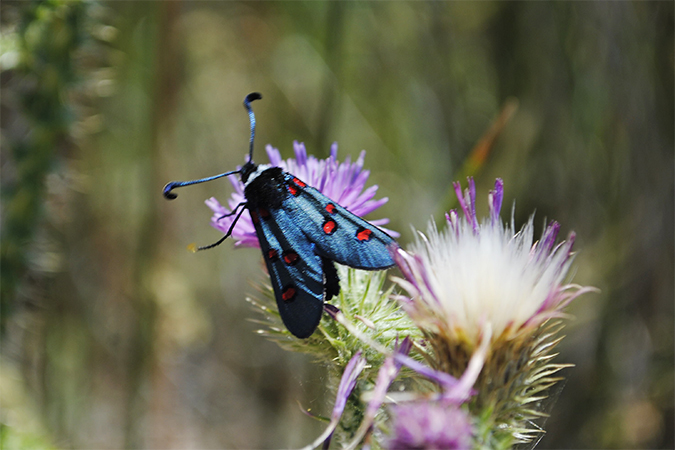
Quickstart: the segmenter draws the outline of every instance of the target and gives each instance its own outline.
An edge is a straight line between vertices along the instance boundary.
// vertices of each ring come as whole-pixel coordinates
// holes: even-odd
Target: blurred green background
[[[2,354],[0,376],[2,448],[278,448],[303,446],[318,434],[323,425],[303,414],[297,404],[323,414],[330,409],[323,369],[302,355],[290,354],[255,334],[254,313],[245,299],[264,278],[257,249],[235,250],[230,242],[212,251],[191,254],[184,249],[190,243],[208,244],[218,239],[203,201],[212,195],[225,202],[232,188],[223,180],[183,190],[175,202],[164,201],[160,189],[169,180],[198,178],[229,170],[245,161],[249,122],[241,103],[247,93],[260,90],[265,98],[255,104],[258,126],[256,161],[266,162],[263,145],[269,143],[291,158],[293,140],[304,141],[310,153],[326,158],[331,142],[338,141],[340,158],[366,150],[371,179],[391,201],[372,217],[389,217],[404,248],[414,236],[410,226],[425,229],[430,216],[441,221],[451,183],[465,172],[467,156],[505,105],[516,98],[519,106],[482,165],[474,168],[479,194],[479,214],[487,210],[486,192],[498,176],[505,180],[505,220],[516,198],[515,222],[521,226],[536,209],[536,221],[559,220],[563,234],[577,232],[574,282],[600,287],[601,293],[576,300],[558,361],[574,363],[538,448],[673,448],[673,340],[674,2],[137,2],[3,2],[0,63],[2,88]]]

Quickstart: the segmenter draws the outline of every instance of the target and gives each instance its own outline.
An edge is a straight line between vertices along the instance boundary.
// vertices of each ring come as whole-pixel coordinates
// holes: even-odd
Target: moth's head
[[[255,172],[258,166],[250,160],[247,162],[241,167],[240,172],[240,177],[243,184],[246,184],[248,180],[250,175]]]

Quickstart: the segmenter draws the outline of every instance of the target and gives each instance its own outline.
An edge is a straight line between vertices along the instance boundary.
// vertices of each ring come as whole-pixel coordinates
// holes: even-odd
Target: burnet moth
[[[297,338],[306,338],[312,335],[320,321],[324,307],[323,302],[340,293],[339,278],[334,263],[367,270],[387,269],[395,264],[390,252],[397,245],[394,239],[382,230],[350,212],[298,178],[278,167],[254,163],[252,159],[256,120],[250,103],[263,97],[258,93],[251,93],[243,100],[250,122],[250,140],[248,160],[240,169],[197,180],[169,182],[162,191],[166,199],[175,199],[176,195],[172,191],[176,188],[206,182],[238,173],[244,186],[245,200],[224,217],[237,214],[227,233],[215,243],[197,249],[202,250],[215,247],[229,237],[245,209],[249,210],[271,280],[280,315],[287,329]]]

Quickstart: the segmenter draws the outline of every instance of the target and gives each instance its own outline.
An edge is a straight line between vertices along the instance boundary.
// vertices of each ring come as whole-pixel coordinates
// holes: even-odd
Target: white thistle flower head
[[[560,227],[555,221],[546,226],[540,241],[534,242],[533,217],[520,231],[516,231],[513,222],[505,225],[500,218],[504,183],[498,178],[488,196],[489,215],[481,221],[477,220],[475,204],[476,193],[473,179],[469,178],[469,187],[463,194],[459,183],[453,183],[464,217],[453,210],[446,215],[447,225],[440,230],[431,222],[426,234],[421,233],[408,252],[396,250],[395,259],[405,278],[394,279],[408,294],[397,299],[426,337],[436,368],[457,377],[465,371],[486,330],[492,329],[489,347],[482,369],[473,386],[476,393],[469,407],[476,416],[487,418],[509,443],[529,442],[541,431],[530,422],[546,415],[542,403],[548,389],[561,379],[556,372],[569,365],[552,363],[554,347],[563,338],[556,336],[562,327],[563,308],[575,297],[594,289],[566,283],[572,259],[572,248],[575,235],[571,233],[566,241],[555,244]]]
[[[396,260],[406,279],[396,279],[397,283],[409,293],[410,297],[399,299],[411,318],[423,329],[433,334],[442,334],[451,339],[476,343],[486,323],[491,323],[494,340],[511,339],[526,330],[533,330],[549,319],[562,316],[561,310],[574,298],[587,290],[576,285],[564,284],[572,259],[571,251],[575,236],[572,232],[566,241],[556,245],[555,241],[560,227],[558,223],[552,222],[545,229],[541,240],[533,243],[534,230],[533,216],[520,231],[516,232],[513,223],[504,225],[499,216],[503,197],[503,183],[501,179],[496,180],[494,189],[488,194],[489,216],[480,222],[476,218],[474,181],[469,177],[469,188],[462,194],[459,183],[453,183],[464,215],[461,219],[455,209],[446,214],[447,226],[439,231],[432,221],[426,234],[420,234],[408,253],[399,249]]]

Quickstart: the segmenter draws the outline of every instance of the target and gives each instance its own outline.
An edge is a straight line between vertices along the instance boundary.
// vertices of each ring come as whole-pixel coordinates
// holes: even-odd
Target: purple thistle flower
[[[349,155],[343,163],[337,161],[337,143],[332,144],[329,158],[321,160],[307,154],[304,144],[294,141],[295,159],[282,160],[278,149],[268,145],[266,149],[270,164],[292,174],[358,216],[364,216],[375,210],[387,202],[388,198],[373,200],[379,186],[375,185],[364,190],[370,171],[363,169],[365,150],[361,152],[356,162],[352,163]],[[236,177],[229,178],[235,190],[228,201],[228,207],[223,206],[213,197],[204,202],[215,212],[211,219],[211,225],[225,234],[229,229],[235,216],[221,217],[231,212],[239,204],[245,201],[243,183]],[[260,247],[249,212],[245,211],[240,218],[232,233],[236,246]],[[384,218],[370,221],[373,225],[379,226],[387,224],[389,220]],[[399,237],[398,233],[384,228],[384,230],[393,237]]]
[[[392,408],[394,417],[392,435],[386,446],[390,449],[427,449],[431,450],[458,449],[470,449],[472,442],[472,436],[473,432],[470,418],[467,412],[451,402],[433,401],[426,402],[422,401],[400,404]]]

